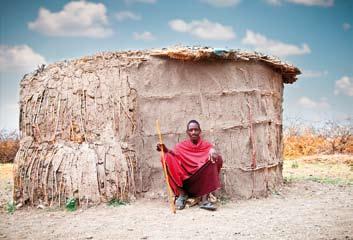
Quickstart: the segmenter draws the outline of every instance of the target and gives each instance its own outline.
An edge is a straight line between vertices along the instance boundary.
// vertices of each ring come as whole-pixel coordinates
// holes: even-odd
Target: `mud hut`
[[[42,67],[22,79],[20,94],[20,147],[15,160],[15,180],[14,199],[18,202],[33,204],[45,203],[63,205],[67,199],[75,197],[81,205],[117,199],[126,200],[141,196],[163,195],[165,187],[158,153],[154,151],[157,140],[155,121],[159,119],[165,143],[170,147],[185,137],[186,122],[192,118],[200,121],[204,137],[214,143],[221,151],[225,162],[222,172],[223,191],[230,196],[245,198],[265,196],[269,189],[273,189],[282,183],[282,105],[284,84],[295,82],[299,69],[269,56],[232,50],[227,51],[208,48],[175,47],[167,49],[102,53],[74,60],[59,62]]]

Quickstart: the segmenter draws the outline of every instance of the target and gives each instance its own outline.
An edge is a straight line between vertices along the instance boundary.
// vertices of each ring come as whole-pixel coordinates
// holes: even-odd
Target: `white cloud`
[[[317,78],[325,76],[327,76],[328,72],[327,70],[322,71],[308,70],[303,70],[302,75],[299,75],[303,78]]]
[[[45,58],[39,54],[33,51],[29,46],[25,45],[12,46],[0,45],[0,72],[18,72],[22,74],[26,73],[35,69],[42,64],[46,64]]]
[[[157,0],[125,0],[123,1],[127,4],[140,3],[142,3],[153,4],[157,2]]]
[[[282,4],[281,0],[266,0],[267,3],[271,5],[278,6]]]
[[[43,8],[39,8],[39,14],[36,20],[28,23],[29,29],[36,31],[49,36],[63,36],[76,37],[80,36],[85,37],[100,38],[104,38],[112,35],[113,31],[108,26],[108,19],[106,13],[106,8],[104,4],[100,3],[93,3],[82,1],[74,1],[66,4],[60,12],[51,12],[47,9]]]
[[[281,5],[284,1],[287,2],[302,5],[307,6],[311,6],[328,7],[332,7],[334,4],[334,0],[266,0],[267,3],[271,5],[277,6]]]
[[[129,20],[133,20],[138,21],[136,20],[141,20],[141,16],[134,13],[130,11],[120,11],[115,14],[116,19],[119,21]]]
[[[201,0],[201,2],[204,2],[210,5],[217,7],[227,7],[234,6],[240,3],[242,1],[240,0]]]
[[[348,96],[353,96],[353,77],[345,76],[343,76],[343,77],[336,81],[335,84],[335,92],[334,90],[335,95],[337,95],[341,93]]]
[[[143,40],[148,41],[155,40],[155,36],[150,32],[146,31],[142,33],[140,33],[134,32],[133,34],[133,38],[136,40]]]
[[[299,4],[307,6],[317,6],[326,7],[330,7],[334,5],[334,0],[286,0],[291,3]]]
[[[329,108],[331,106],[327,103],[327,99],[323,98],[318,101],[315,101],[307,97],[304,96],[300,98],[298,102],[299,104],[300,105],[305,108],[310,108],[310,109],[314,108],[319,109]]]
[[[274,55],[279,56],[301,55],[310,53],[311,51],[309,47],[306,43],[304,43],[300,46],[298,46],[281,42],[277,40],[274,40],[270,39],[263,35],[252,31],[251,30],[247,30],[246,32],[246,36],[242,39],[242,43],[244,44],[251,45],[255,48],[255,51],[263,52],[267,52]]]
[[[202,39],[215,40],[228,40],[235,39],[236,36],[231,26],[225,26],[221,24],[216,22],[212,22],[206,19],[200,20],[194,20],[188,23],[180,19],[175,19],[169,22],[169,26],[174,30],[178,32],[182,32],[191,34],[191,35]]]
[[[345,31],[348,31],[351,27],[352,26],[348,23],[344,23],[342,26]]]

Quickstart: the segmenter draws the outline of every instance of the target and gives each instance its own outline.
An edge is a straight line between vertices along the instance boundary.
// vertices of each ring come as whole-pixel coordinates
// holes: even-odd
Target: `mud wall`
[[[128,54],[100,54],[95,56],[67,62],[61,62],[50,65],[24,77],[21,82],[20,103],[20,127],[21,137],[20,148],[15,160],[15,186],[14,197],[17,202],[36,204],[42,203],[51,205],[56,204],[63,205],[68,198],[76,198],[82,204],[96,203],[102,201],[107,201],[114,198],[126,200],[135,197],[136,193],[135,178],[136,164],[135,149],[130,145],[129,140],[136,130],[135,113],[137,92],[129,86],[128,76],[122,74],[124,68],[128,68],[133,64],[139,64],[142,60],[137,57],[130,60]]]
[[[193,118],[200,121],[203,132],[203,137],[215,144],[220,150],[224,159],[222,174],[224,189],[229,196],[245,198],[267,195],[267,190],[282,183],[282,104],[283,86],[281,75],[264,65],[257,63],[235,62],[228,61],[220,62],[205,61],[201,62],[185,62],[174,60],[162,60],[155,59],[140,66],[139,70],[130,73],[132,82],[138,93],[137,100],[138,104],[137,113],[139,121],[139,138],[135,142],[138,158],[141,165],[141,181],[144,191],[152,190],[158,192],[164,184],[158,154],[154,150],[157,139],[154,120],[159,119],[166,144],[171,147],[185,138],[186,123]]]
[[[15,160],[15,201],[34,204],[63,205],[67,199],[74,197],[82,204],[96,203],[113,199],[130,199],[139,196],[165,195],[165,190],[158,153],[154,150],[157,139],[155,127],[155,120],[159,119],[166,144],[170,147],[185,138],[186,123],[191,119],[199,119],[203,132],[203,137],[212,142],[220,149],[224,159],[222,178],[225,192],[233,197],[249,197],[266,195],[268,189],[279,185],[282,181],[281,157],[282,153],[282,103],[283,85],[281,75],[265,65],[256,62],[212,61],[188,62],[151,57],[147,52],[127,52],[123,53],[106,53],[67,62],[56,63],[39,69],[35,72],[25,76],[21,82],[20,117],[21,145]]]

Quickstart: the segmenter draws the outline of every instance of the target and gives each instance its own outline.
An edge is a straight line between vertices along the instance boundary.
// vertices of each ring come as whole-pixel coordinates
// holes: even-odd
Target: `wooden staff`
[[[168,178],[166,165],[164,153],[162,136],[161,134],[159,122],[160,121],[156,120],[156,126],[157,132],[159,136],[159,142],[161,145],[161,153],[163,169],[164,174],[167,187],[168,191],[169,200],[170,206],[171,209],[174,214],[176,213],[176,210],[173,197],[173,193],[169,183],[169,179]]]

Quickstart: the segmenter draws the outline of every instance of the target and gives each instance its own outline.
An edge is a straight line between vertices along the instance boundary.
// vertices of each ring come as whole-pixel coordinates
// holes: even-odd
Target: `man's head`
[[[194,144],[198,143],[198,142],[200,138],[201,130],[199,122],[195,120],[190,120],[187,125],[187,129],[186,132],[190,139]]]

